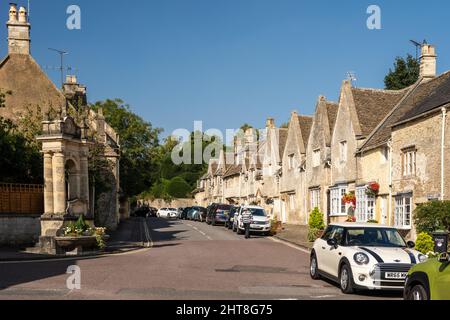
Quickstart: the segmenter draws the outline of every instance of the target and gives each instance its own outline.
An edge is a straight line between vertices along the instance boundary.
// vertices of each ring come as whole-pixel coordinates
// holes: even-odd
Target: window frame
[[[356,203],[355,214],[358,222],[366,223],[371,220],[375,220],[376,201],[376,197],[367,195],[367,186],[362,186],[357,188],[355,193],[356,197]]]
[[[413,201],[413,193],[408,193],[410,194],[405,194],[397,195],[394,200],[394,226],[400,229],[405,230],[411,230],[412,228]]]
[[[347,216],[347,211],[349,207],[348,205],[343,202],[343,197],[348,191],[348,185],[341,185],[330,189],[331,207],[331,211],[330,215],[335,217],[342,216]]]

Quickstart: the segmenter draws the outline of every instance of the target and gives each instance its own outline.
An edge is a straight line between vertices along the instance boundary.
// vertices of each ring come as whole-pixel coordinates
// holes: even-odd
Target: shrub
[[[315,208],[311,213],[309,219],[309,226],[310,230],[314,229],[319,230],[324,230],[325,228],[324,217],[323,213],[320,212],[318,208]]]
[[[424,232],[430,234],[437,230],[450,230],[450,201],[432,201],[420,205],[419,204],[414,213],[414,219],[416,227],[419,233]]]
[[[313,242],[317,240],[321,235],[323,231],[323,229],[320,229],[310,228],[308,234],[308,240],[309,242]]]
[[[427,233],[423,232],[418,235],[418,237],[416,243],[416,250],[424,254],[427,254],[434,251],[434,243],[433,238]]]
[[[176,177],[171,180],[167,186],[167,192],[171,197],[178,198],[186,198],[189,194],[191,190],[191,187],[186,181],[179,177]]]

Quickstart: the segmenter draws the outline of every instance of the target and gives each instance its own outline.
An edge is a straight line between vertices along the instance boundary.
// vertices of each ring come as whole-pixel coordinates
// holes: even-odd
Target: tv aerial
[[[416,48],[416,60],[419,60],[419,52],[422,46],[422,45],[427,44],[427,42],[425,39],[422,44],[414,40],[410,40],[410,41]]]
[[[64,56],[65,56],[69,54],[69,52],[62,50],[50,48],[48,48],[48,49],[57,53],[60,55],[60,66],[58,67],[49,66],[45,66],[45,69],[50,70],[56,70],[60,71],[61,77],[61,88],[63,88],[64,84],[64,72],[66,71],[68,72],[73,71],[77,71],[77,69],[75,69],[69,66],[67,67],[64,66]]]
[[[354,83],[356,88],[356,83],[357,79],[356,77],[356,73],[352,71],[348,71],[350,72],[347,72],[347,78],[352,84],[353,85]]]

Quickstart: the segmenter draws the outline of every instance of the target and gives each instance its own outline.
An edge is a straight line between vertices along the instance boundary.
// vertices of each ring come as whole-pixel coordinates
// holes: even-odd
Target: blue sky
[[[193,129],[193,120],[204,120],[204,128],[237,128],[246,121],[256,127],[263,127],[267,116],[275,117],[277,124],[288,121],[292,109],[304,114],[313,114],[318,95],[322,94],[331,100],[337,100],[341,83],[348,71],[356,71],[358,87],[383,87],[383,78],[397,56],[416,52],[408,39],[426,40],[438,47],[438,72],[450,69],[450,21],[448,17],[450,2],[446,0],[419,1],[415,0],[373,1],[236,0],[137,0],[133,1],[81,0],[31,0],[32,40],[32,53],[39,64],[58,66],[58,57],[46,48],[52,47],[68,50],[67,64],[78,68],[77,74],[81,82],[87,85],[91,102],[107,98],[121,98],[132,106],[133,110],[155,126],[165,128],[165,136],[177,128]],[[71,4],[80,5],[82,12],[82,28],[79,32],[66,29],[66,8]],[[366,27],[367,7],[372,4],[380,5],[382,12],[382,30],[370,30]],[[9,1],[2,0],[1,10],[6,23]],[[54,81],[59,84],[59,74],[55,71],[47,71]],[[6,41],[0,48],[2,55],[6,55]],[[1,37],[6,38],[6,28],[1,28]],[[18,1],[20,5],[26,4],[26,0]]]

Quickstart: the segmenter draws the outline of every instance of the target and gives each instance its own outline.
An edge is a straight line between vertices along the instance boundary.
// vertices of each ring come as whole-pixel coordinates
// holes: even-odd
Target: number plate
[[[385,278],[387,279],[402,280],[406,279],[407,275],[407,273],[395,272],[389,272],[385,274]]]

